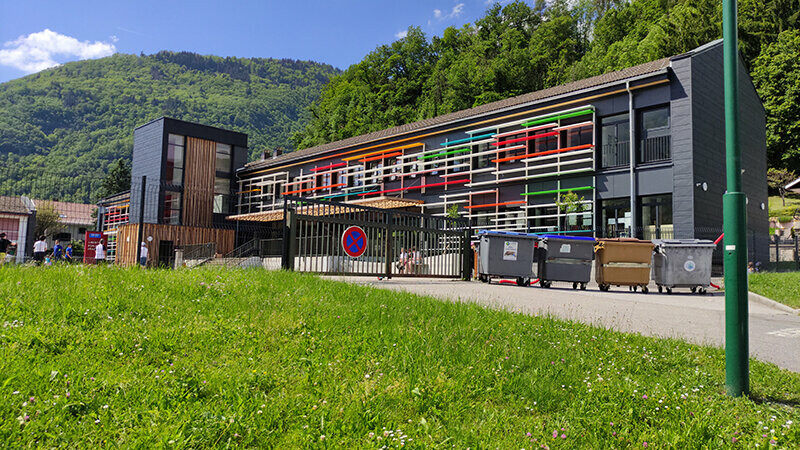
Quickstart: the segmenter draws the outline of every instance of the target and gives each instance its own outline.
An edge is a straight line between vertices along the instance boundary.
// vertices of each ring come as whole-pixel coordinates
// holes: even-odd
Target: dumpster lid
[[[539,235],[539,239],[554,239],[573,240],[590,241],[594,242],[596,238],[587,236],[573,236],[551,235]]]
[[[608,241],[609,242],[621,242],[642,243],[652,243],[652,241],[648,240],[642,240],[634,238],[598,238],[597,241],[600,242]]]
[[[511,236],[525,238],[534,239],[538,239],[539,237],[538,235],[530,233],[525,233],[508,231],[486,230],[482,230],[478,232],[479,236],[485,235],[506,236]]]
[[[709,240],[697,239],[657,239],[652,241],[656,246],[663,247],[716,247],[713,241]]]

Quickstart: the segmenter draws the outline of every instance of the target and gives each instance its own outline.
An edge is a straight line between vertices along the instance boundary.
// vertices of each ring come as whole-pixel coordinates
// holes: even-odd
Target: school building
[[[724,135],[722,41],[716,41],[679,55],[469,109],[249,163],[237,172],[239,186],[233,220],[264,221],[280,220],[283,194],[395,208],[411,207],[436,215],[456,214],[470,218],[474,229],[586,234],[602,237],[633,236],[641,238],[716,238],[722,228],[722,196],[726,189]],[[743,188],[748,197],[747,218],[751,236],[768,236],[766,168],[765,111],[741,59],[739,60]],[[751,258],[768,261],[766,240],[752,239]],[[568,192],[574,198],[559,207]]]

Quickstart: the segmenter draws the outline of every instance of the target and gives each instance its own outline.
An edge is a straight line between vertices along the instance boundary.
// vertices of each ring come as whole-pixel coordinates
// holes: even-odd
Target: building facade
[[[132,180],[130,192],[108,199],[103,206],[99,227],[109,235],[109,246],[115,259],[122,264],[134,264],[138,258],[138,227],[143,227],[144,241],[149,248],[151,264],[170,265],[176,246],[216,242],[221,253],[233,250],[235,232],[225,218],[234,212],[231,201],[234,197],[236,184],[235,174],[247,161],[247,134],[168,118],[161,118],[136,128],[134,132],[134,144],[131,171]]]
[[[239,169],[233,220],[258,221],[279,220],[283,196],[290,195],[357,203],[415,205],[424,213],[469,217],[475,229],[594,235],[598,237],[636,236],[642,238],[715,238],[721,231],[725,170],[722,41],[715,41],[687,53],[466,110],[250,163]],[[765,112],[740,59],[740,92],[743,187],[748,197],[748,230],[754,235],[768,235],[766,169]],[[767,246],[754,239],[750,258],[767,260]]]

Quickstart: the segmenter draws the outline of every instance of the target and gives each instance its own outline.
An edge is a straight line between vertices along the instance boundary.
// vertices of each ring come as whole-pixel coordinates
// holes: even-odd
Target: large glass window
[[[641,222],[643,230],[642,234],[644,239],[669,239],[674,237],[672,213],[672,194],[657,195],[640,197],[641,213]]]
[[[215,178],[214,194],[213,213],[220,214],[225,214],[229,213],[230,197],[230,179],[222,177]]]
[[[488,142],[483,144],[479,144],[475,152],[475,153],[479,155],[473,158],[473,169],[481,169],[489,166],[490,156],[493,156],[488,153],[484,154],[480,154],[487,152],[489,148]]]
[[[630,161],[630,132],[628,114],[622,114],[602,119],[600,160],[603,168],[619,167],[628,165]]]
[[[617,199],[610,199],[601,201],[601,213],[600,236],[609,238],[630,236],[631,212],[631,203],[629,198],[621,198]]]
[[[639,162],[643,163],[668,160],[671,158],[670,133],[670,119],[668,106],[646,110],[641,112],[640,117],[639,137],[640,141],[639,150]]]
[[[231,146],[226,144],[216,143],[216,172],[218,173],[231,174]]]
[[[177,192],[167,191],[164,197],[163,213],[162,222],[168,224],[180,224],[181,193]]]
[[[177,186],[181,186],[183,182],[185,145],[184,144],[184,136],[169,134],[168,139],[168,143],[166,167],[165,181],[169,184]]]

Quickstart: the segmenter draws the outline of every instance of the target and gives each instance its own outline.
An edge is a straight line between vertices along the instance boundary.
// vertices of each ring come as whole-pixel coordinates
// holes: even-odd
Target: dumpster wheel
[[[697,292],[697,288],[696,286],[692,286],[690,289],[691,293],[693,294]]]
[[[544,288],[550,288],[552,283],[551,281],[541,280],[540,281],[540,286]]]
[[[586,290],[587,286],[587,284],[585,283],[581,283],[580,285],[580,289],[582,290]]]
[[[610,288],[610,286],[608,285],[600,284],[599,287],[600,290],[604,292],[608,292]]]
[[[641,292],[645,294],[648,294],[649,292],[649,288],[646,286],[642,286],[641,288]]]

